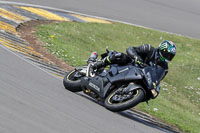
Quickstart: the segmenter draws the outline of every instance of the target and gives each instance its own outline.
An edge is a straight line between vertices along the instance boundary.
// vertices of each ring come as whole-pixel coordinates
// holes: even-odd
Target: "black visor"
[[[161,54],[165,59],[165,60],[170,61],[174,58],[175,54],[168,52],[164,52],[162,49]]]

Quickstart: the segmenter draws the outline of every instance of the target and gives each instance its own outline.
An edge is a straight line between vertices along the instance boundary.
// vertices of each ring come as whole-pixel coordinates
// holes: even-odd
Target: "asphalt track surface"
[[[200,1],[198,0],[140,0],[100,0],[5,0],[7,1],[14,2],[12,1],[19,2],[33,4],[52,7],[62,9],[83,13],[96,16],[103,17],[111,19],[118,20],[151,28],[160,30],[174,33],[189,36],[195,38],[200,38],[200,25],[199,27],[200,19]]]
[[[1,72],[0,77],[0,119],[0,132],[5,133],[43,133],[61,133],[65,132],[70,133],[105,133],[111,132],[116,133],[120,133],[124,132],[129,133],[152,133],[167,132],[162,130],[157,127],[139,121],[135,118],[128,118],[125,113],[114,113],[107,110],[103,107],[88,99],[65,90],[62,84],[62,80],[58,79],[37,67],[24,60],[23,58],[17,55],[3,46],[0,46],[0,68]],[[40,2],[35,1],[33,4],[50,6],[59,8],[58,2],[63,9],[65,9],[61,6],[66,5],[70,6],[70,4],[61,4],[61,2],[57,1],[52,2],[48,0],[48,4],[41,0]],[[103,16],[98,14],[95,15],[110,18],[109,16]],[[80,2],[77,8],[81,8]],[[88,12],[81,11],[94,16]],[[82,6],[87,8],[86,4]],[[22,3],[26,1],[18,1]],[[76,5],[78,1],[74,1]],[[72,7],[67,10],[72,10]],[[120,17],[118,13],[117,17]]]

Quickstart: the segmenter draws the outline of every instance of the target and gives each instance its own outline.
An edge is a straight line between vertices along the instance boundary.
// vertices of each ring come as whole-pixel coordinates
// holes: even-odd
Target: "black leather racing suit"
[[[155,75],[153,76],[152,77],[152,81],[149,85],[150,90],[151,89],[155,89],[159,95],[160,89],[160,81],[165,77],[168,72],[168,65],[167,63],[160,60],[159,55],[158,49],[153,47],[152,46],[148,44],[145,44],[138,47],[128,47],[126,51],[128,56],[134,59],[137,58],[139,59],[137,60],[143,61],[143,63],[150,65],[157,66],[152,68],[151,75]],[[154,97],[155,98],[158,96]]]
[[[148,44],[143,44],[145,45],[142,45],[138,47],[130,47],[126,49],[127,55],[133,59],[137,58],[136,57],[140,60],[144,62],[143,63],[151,65],[149,64],[152,64],[157,65],[163,68],[165,72],[164,73],[163,78],[162,76],[162,80],[164,77],[168,72],[168,65],[167,63],[160,60],[158,50],[159,49],[155,48]]]

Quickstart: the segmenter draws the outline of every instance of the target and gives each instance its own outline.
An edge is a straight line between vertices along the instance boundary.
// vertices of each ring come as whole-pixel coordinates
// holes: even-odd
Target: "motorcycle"
[[[138,103],[148,101],[152,98],[151,88],[155,85],[151,83],[154,81],[160,81],[158,75],[163,74],[161,73],[165,70],[159,66],[153,65],[138,66],[133,60],[131,63],[122,66],[115,64],[110,65],[110,68],[102,68],[98,70],[93,70],[93,64],[89,63],[88,65],[84,66],[77,67],[66,74],[63,80],[63,83],[66,89],[72,92],[78,92],[82,91],[86,94],[95,99],[103,103],[104,106],[109,110],[116,112],[126,110],[131,108],[137,105]],[[107,49],[107,53],[101,55],[102,60],[106,55],[111,55],[114,51],[108,51]]]

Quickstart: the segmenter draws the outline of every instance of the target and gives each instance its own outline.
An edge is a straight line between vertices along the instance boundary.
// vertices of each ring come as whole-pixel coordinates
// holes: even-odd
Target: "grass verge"
[[[67,62],[73,66],[77,66],[85,64],[92,51],[96,51],[101,54],[105,52],[106,47],[121,52],[125,52],[126,48],[130,46],[138,46],[147,43],[157,47],[162,40],[171,40],[177,45],[177,54],[174,59],[169,65],[169,72],[168,74],[162,83],[161,93],[155,100],[151,100],[148,107],[145,102],[140,104],[135,108],[146,112],[158,118],[179,128],[185,132],[194,133],[199,133],[200,129],[200,67],[200,40],[190,38],[176,35],[133,26],[117,23],[109,24],[89,23],[68,22],[64,23],[59,23],[37,26],[36,35],[44,42],[46,47],[59,58]]]

